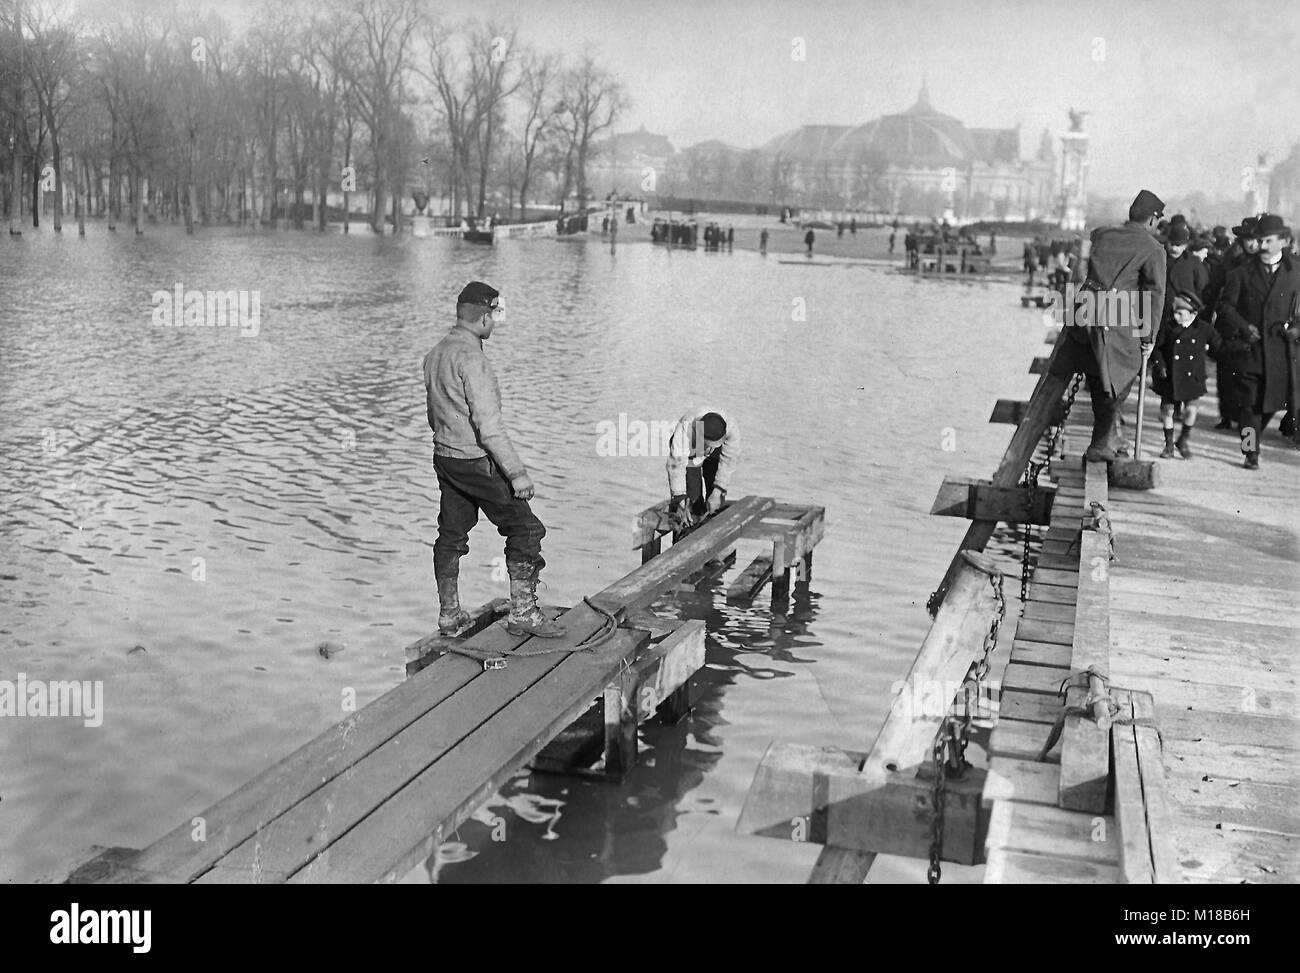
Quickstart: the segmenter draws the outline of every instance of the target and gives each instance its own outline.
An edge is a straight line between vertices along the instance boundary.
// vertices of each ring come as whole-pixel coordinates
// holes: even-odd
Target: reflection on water
[[[449,240],[273,233],[109,235],[92,227],[84,240],[32,232],[0,249],[0,486],[6,498],[0,583],[0,678],[103,679],[106,719],[98,730],[57,718],[0,721],[0,878],[48,876],[90,844],[144,846],[339,719],[349,691],[363,704],[401,680],[404,646],[432,629],[437,613],[430,561],[438,499],[418,369],[466,279],[485,278],[504,291],[512,317],[489,343],[514,437],[539,486],[535,507],[547,525],[546,600],[570,604],[636,566],[628,546],[631,516],[666,491],[661,457],[598,457],[597,423],[616,419],[671,420],[696,403],[722,404],[741,422],[746,452],[733,491],[821,504],[829,511],[811,585],[784,620],[726,606],[719,588],[665,607],[709,622],[708,663],[696,712],[677,727],[643,729],[648,758],[621,787],[522,773],[412,880],[486,881],[496,877],[581,881],[633,876],[658,881],[801,881],[817,849],[734,835],[733,827],[758,759],[771,740],[865,746],[929,624],[922,608],[965,526],[927,513],[943,474],[988,476],[1010,433],[986,421],[996,396],[1024,397],[1033,384],[1024,367],[1040,343],[1041,322],[1017,307],[1015,286],[951,287],[869,268],[784,266],[750,253],[710,254],[535,240],[474,249]],[[152,292],[191,289],[261,291],[261,333],[151,325]],[[480,526],[462,570],[463,596],[472,604],[506,593],[492,572],[500,538]],[[326,662],[315,649],[325,639],[347,647]],[[505,840],[492,841],[493,819],[505,822]]]

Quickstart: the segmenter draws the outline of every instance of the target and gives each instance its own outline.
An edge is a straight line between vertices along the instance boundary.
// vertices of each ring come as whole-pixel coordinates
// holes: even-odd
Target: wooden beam
[[[668,509],[672,500],[668,499],[660,502],[644,510],[638,514],[634,522],[632,537],[632,548],[638,549],[670,530]]]
[[[869,870],[877,857],[874,853],[857,851],[832,847],[824,847],[806,884],[845,884],[860,885],[865,883]]]
[[[1150,693],[1119,690],[1116,694],[1120,705],[1119,722],[1112,726],[1115,785],[1115,816],[1120,846],[1120,872],[1125,882],[1132,884],[1179,884],[1183,879],[1174,837],[1174,825],[1158,730],[1150,723],[1154,718],[1154,706]]]
[[[608,683],[610,663],[630,657],[645,644],[645,633],[622,630],[594,651],[570,654],[554,665],[554,656],[520,659],[504,672],[488,674],[496,677],[537,665],[552,670],[522,693],[511,707],[505,707],[442,757],[408,780],[404,786],[367,815],[366,827],[332,832],[338,838],[301,868],[288,879],[292,883],[314,882],[349,883],[398,880],[442,843],[448,835],[552,738],[584,712]],[[561,619],[579,640],[597,629],[600,616],[581,604]]]
[[[298,804],[326,782],[344,773],[403,729],[484,674],[481,662],[454,655],[446,655],[307,743],[201,813],[207,829],[207,840],[194,842],[190,813],[182,824],[140,852],[130,864],[141,871],[175,875],[188,882],[210,868],[229,851],[255,835],[264,824]],[[476,648],[506,653],[523,643],[529,636],[512,636],[501,626],[492,626],[475,638]]]
[[[1106,689],[1109,676],[1109,590],[1111,535],[1109,529],[1086,529],[1081,534],[1078,597],[1071,649],[1070,671],[1073,682],[1066,695],[1066,714],[1062,736],[1062,760],[1060,805],[1064,808],[1095,813],[1104,811],[1108,801],[1110,754],[1109,714]],[[1105,504],[1107,496],[1106,464],[1089,462],[1086,466],[1084,509],[1089,512],[1091,503]],[[1086,705],[1090,712],[1086,717],[1076,712]]]
[[[1050,358],[1041,356],[1035,358],[1032,362],[1029,371],[1030,374],[1039,375],[1045,374],[1049,366]]]
[[[931,783],[907,773],[863,773],[858,770],[866,755],[858,752],[774,742],[764,754],[737,824],[737,832],[796,841],[806,841],[838,848],[924,859],[929,856],[931,812]],[[984,826],[981,799],[985,772],[971,767],[962,779],[949,779],[945,784],[943,860],[970,865],[981,862]]]
[[[1050,520],[1055,486],[1045,482],[1040,484],[1029,504],[1023,487],[1000,487],[992,485],[990,481],[963,477],[945,476],[930,511],[932,515],[964,517],[971,520],[988,520],[1007,523],[1047,524]]]
[[[990,482],[995,486],[1014,487],[1018,482],[1050,422],[1053,411],[1068,387],[1068,380],[1043,373],[1039,378],[1024,418],[1015,431],[999,465]],[[995,521],[972,521],[961,543],[936,591],[937,599],[941,602],[951,585],[959,566],[962,550],[982,551],[997,528]],[[1058,354],[1065,337],[1064,328],[1057,339],[1052,352],[1052,359]]]
[[[770,498],[749,496],[732,504],[676,543],[671,548],[592,597],[590,601],[613,613],[644,607],[666,589],[688,577],[729,545],[774,505]]]
[[[996,402],[989,420],[990,423],[996,423],[1017,425],[1022,421],[1028,406],[1028,402],[1024,400],[1016,400],[999,398]]]
[[[772,561],[770,555],[757,555],[739,576],[734,579],[728,589],[727,598],[728,603],[749,603],[772,577]]]
[[[931,746],[945,715],[916,705],[916,700],[931,698],[933,689],[941,689],[947,702],[947,688],[960,684],[983,645],[995,604],[987,569],[996,569],[991,558],[967,551],[948,596],[940,608],[904,681],[902,691],[895,695],[890,711],[872,747],[863,772],[914,774],[930,760]]]
[[[491,599],[470,612],[471,623],[465,631],[457,636],[446,636],[436,633],[425,637],[406,647],[405,651],[407,676],[419,672],[455,644],[473,637],[508,613],[511,602],[506,598]]]

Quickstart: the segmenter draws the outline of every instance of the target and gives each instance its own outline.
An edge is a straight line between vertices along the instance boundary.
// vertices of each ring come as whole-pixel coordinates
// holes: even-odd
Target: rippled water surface
[[[923,608],[966,524],[927,513],[943,474],[989,476],[1011,431],[986,421],[997,396],[1025,397],[1033,385],[1025,366],[1041,344],[1041,321],[1016,307],[1015,285],[962,286],[913,280],[882,267],[785,265],[753,253],[711,254],[547,240],[477,248],[442,239],[214,231],[193,237],[159,226],[140,238],[91,227],[86,238],[37,232],[0,243],[0,678],[103,680],[105,717],[97,729],[72,719],[0,718],[0,879],[58,878],[89,845],[143,847],[338,720],[347,689],[363,704],[402,680],[405,647],[437,624],[431,561],[438,498],[419,363],[450,323],[455,294],[469,278],[486,278],[505,293],[511,317],[486,346],[500,378],[509,428],[539,488],[535,508],[548,527],[544,599],[570,605],[636,566],[628,541],[632,516],[666,492],[661,458],[598,456],[600,421],[674,419],[694,403],[715,403],[735,414],[744,434],[744,458],[731,492],[824,505],[828,522],[809,586],[786,619],[725,605],[725,584],[683,599],[678,613],[708,619],[710,638],[697,711],[678,727],[644,729],[644,760],[623,787],[521,773],[409,881],[803,881],[818,849],[734,834],[735,822],[761,753],[772,740],[866,747],[929,624]],[[261,291],[260,330],[155,327],[150,294],[185,288]],[[462,568],[462,598],[473,605],[506,592],[492,572],[501,539],[481,524]],[[872,875],[916,880],[916,863],[881,861]],[[316,649],[323,640],[347,646],[327,662]],[[504,821],[506,841],[493,841],[493,820]]]

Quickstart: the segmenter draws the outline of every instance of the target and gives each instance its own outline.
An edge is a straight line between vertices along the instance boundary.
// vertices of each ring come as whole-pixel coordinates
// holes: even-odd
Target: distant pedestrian
[[[769,237],[769,231],[765,228],[763,228],[760,233],[760,254],[765,256],[767,252],[767,248]]]
[[[891,230],[888,240],[888,251],[891,255],[894,253],[896,236],[896,231]]]
[[[851,234],[856,236],[857,226],[856,216],[851,218],[850,225]]]
[[[807,256],[812,258],[815,238],[815,234],[812,228],[809,228],[803,238],[807,248]]]
[[[990,238],[988,250],[988,254],[991,256],[997,254],[996,237],[996,232],[990,234]]]
[[[734,246],[734,226],[729,225],[727,231],[727,237],[726,235],[728,251],[731,252]]]
[[[837,237],[842,238],[845,227],[845,222],[841,220],[837,222]]]

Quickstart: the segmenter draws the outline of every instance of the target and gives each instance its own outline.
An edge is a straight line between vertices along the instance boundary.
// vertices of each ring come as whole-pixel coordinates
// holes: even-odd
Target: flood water
[[[504,292],[510,317],[485,346],[500,378],[507,423],[538,487],[534,507],[547,526],[544,601],[571,605],[635,567],[629,532],[633,514],[666,495],[662,456],[598,456],[599,422],[673,420],[694,404],[718,404],[738,419],[745,452],[731,492],[823,505],[828,513],[810,584],[785,619],[774,619],[762,597],[747,611],[725,605],[725,583],[684,600],[679,613],[709,621],[708,663],[693,716],[674,728],[645,727],[642,763],[623,786],[521,773],[409,881],[803,882],[818,848],[735,834],[734,825],[761,754],[773,740],[867,748],[929,624],[923,607],[967,525],[927,514],[943,475],[990,476],[1012,430],[986,422],[996,397],[1027,398],[1043,329],[1040,317],[1018,308],[1014,283],[968,286],[911,279],[883,267],[786,265],[750,252],[718,254],[547,240],[472,247],[453,240],[278,232],[184,232],[153,226],[142,238],[92,225],[84,239],[40,231],[0,243],[0,678],[103,680],[103,725],[67,718],[0,718],[0,880],[60,879],[89,845],[144,847],[340,719],[346,689],[363,705],[403,679],[405,646],[437,626],[431,556],[438,500],[420,371],[421,358],[451,324],[455,295],[468,279],[483,278]],[[152,293],[184,288],[260,291],[260,329],[155,326]],[[472,605],[505,594],[499,535],[481,523],[462,567],[462,600]],[[923,881],[921,863],[880,860],[872,878]],[[347,646],[328,661],[317,650],[324,640]]]

